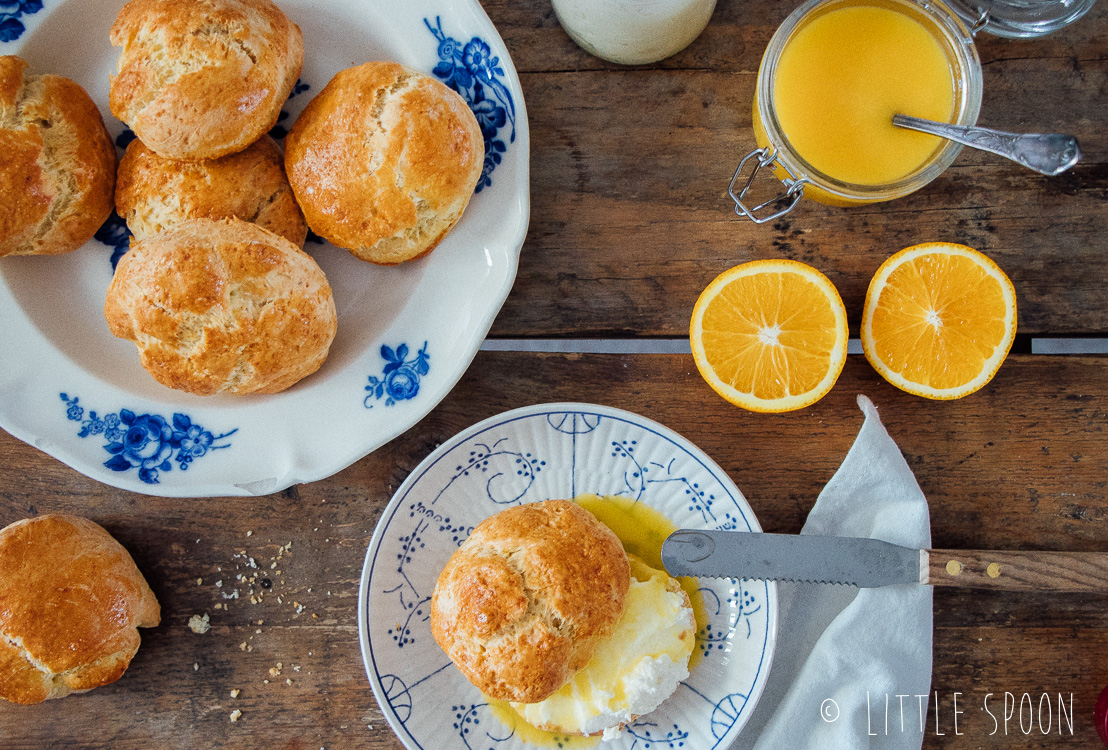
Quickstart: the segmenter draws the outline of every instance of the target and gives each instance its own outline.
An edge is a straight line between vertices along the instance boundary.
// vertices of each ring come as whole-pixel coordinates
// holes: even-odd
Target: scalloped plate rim
[[[435,361],[438,369],[433,380],[425,381],[417,399],[398,403],[384,426],[360,415],[362,397],[357,395],[352,433],[367,434],[365,441],[336,446],[326,461],[299,462],[296,447],[302,439],[295,424],[287,425],[280,443],[268,434],[249,442],[247,434],[237,435],[241,447],[234,466],[242,465],[242,451],[249,456],[282,448],[291,458],[263,472],[242,471],[240,477],[208,477],[199,463],[192,472],[174,471],[157,484],[141,482],[134,471],[117,472],[103,466],[109,454],[77,437],[79,425],[66,419],[65,406],[57,401],[57,394],[67,392],[80,398],[86,410],[102,407],[97,398],[123,405],[126,409],[168,417],[177,410],[200,416],[196,422],[226,422],[226,427],[244,428],[254,405],[247,400],[267,398],[255,395],[229,406],[193,401],[184,406],[172,400],[177,394],[166,389],[167,402],[130,392],[82,368],[40,332],[37,324],[16,300],[5,276],[0,275],[0,307],[16,313],[17,325],[26,320],[19,333],[0,334],[0,341],[27,342],[26,329],[39,337],[32,359],[53,379],[54,386],[42,386],[43,374],[14,362],[7,373],[0,365],[0,390],[7,393],[0,403],[0,428],[91,479],[116,488],[160,497],[249,496],[280,491],[296,484],[315,481],[337,473],[391,441],[422,419],[448,394],[467,371],[510,292],[518,274],[519,258],[529,225],[529,127],[522,87],[506,46],[478,0],[437,0],[433,7],[419,8],[419,14],[433,20],[441,14],[472,25],[465,29],[447,28],[446,32],[461,36],[463,31],[484,37],[498,55],[516,110],[516,136],[510,147],[518,152],[511,170],[505,165],[492,176],[506,184],[498,195],[503,211],[493,226],[512,239],[498,241],[475,262],[488,264],[491,288],[486,299],[473,299],[472,322],[454,337],[443,341],[440,349],[458,351],[465,356]],[[66,6],[48,1],[44,10],[24,17],[27,32],[16,41],[0,43],[0,54],[19,54],[47,17]],[[377,345],[399,343],[396,337],[367,344],[340,372],[355,368],[360,373],[373,374]],[[43,427],[26,417],[19,400],[31,392],[43,424],[61,422],[61,427]],[[367,0],[351,0],[337,5],[345,12],[354,12]],[[417,345],[430,330],[399,334]],[[427,46],[433,54],[438,42],[428,33]],[[389,327],[411,314],[403,308]],[[45,405],[38,402],[40,397],[54,399]],[[295,6],[300,13],[306,12],[306,6]],[[102,109],[106,122],[111,115]]]
[[[374,668],[369,632],[369,586],[378,552],[392,519],[409,492],[439,460],[470,439],[506,422],[547,413],[587,413],[616,418],[654,432],[682,448],[716,478],[725,489],[734,492],[737,504],[745,507],[744,517],[753,533],[761,533],[761,527],[745,496],[725,471],[709,456],[681,434],[652,419],[624,409],[582,402],[550,402],[516,408],[486,418],[458,432],[431,451],[408,475],[395,491],[378,519],[364,558],[358,592],[358,630],[363,666],[382,714],[397,738],[410,750],[425,750],[396,720],[394,713],[384,700],[385,691]],[[772,666],[778,634],[779,602],[776,581],[766,581],[767,601],[767,636],[761,663],[743,710],[749,709],[737,730],[732,727],[713,747],[719,749],[733,744],[753,715],[764,692]],[[719,745],[725,739],[729,741],[727,746]]]

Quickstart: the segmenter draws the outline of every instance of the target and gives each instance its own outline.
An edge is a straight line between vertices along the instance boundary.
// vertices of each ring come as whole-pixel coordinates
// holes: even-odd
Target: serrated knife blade
[[[926,552],[873,539],[814,535],[793,535],[683,529],[671,534],[663,543],[661,553],[663,563],[670,575],[843,584],[868,588],[895,584],[927,582]]]
[[[748,532],[683,529],[672,533],[662,544],[661,558],[670,575],[841,584],[870,587],[909,583],[1013,591],[1108,594],[1108,552],[1092,551],[982,550],[915,549],[867,538],[771,534]]]

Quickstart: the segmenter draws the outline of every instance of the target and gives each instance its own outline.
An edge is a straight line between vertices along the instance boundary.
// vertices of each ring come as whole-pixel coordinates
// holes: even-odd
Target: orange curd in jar
[[[896,113],[971,126],[976,121],[981,99],[981,69],[971,34],[960,19],[938,0],[809,0],[786,19],[769,43],[759,70],[752,124],[759,149],[746,158],[757,156],[757,168],[770,167],[787,187],[792,206],[802,197],[834,205],[857,205],[893,199],[913,192],[939,175],[953,161],[961,146],[938,137],[895,127],[891,120]],[[741,214],[762,222],[751,213],[771,203],[749,210],[733,192],[743,168],[741,164],[731,187]]]
[[[860,5],[831,9],[800,28],[785,47],[778,62],[773,86],[777,116],[782,130],[799,156],[818,170],[843,182],[877,185],[902,179],[923,165],[944,141],[938,137],[893,126],[891,117],[899,113],[948,123],[954,112],[955,84],[947,57],[935,36],[916,19],[890,8]]]

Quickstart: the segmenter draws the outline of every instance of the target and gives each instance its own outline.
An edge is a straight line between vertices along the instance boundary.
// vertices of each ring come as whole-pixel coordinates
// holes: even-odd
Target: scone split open
[[[521,506],[500,512],[478,525],[444,568],[432,597],[432,632],[460,671],[490,699],[509,701],[515,712],[536,729],[564,734],[617,736],[622,727],[659,706],[689,674],[689,661],[695,646],[696,620],[689,596],[676,580],[638,558],[627,555],[615,534],[578,503],[560,500]],[[616,619],[588,644],[588,658],[570,660],[566,647],[584,638],[573,609],[610,600],[610,590],[604,587],[619,565],[595,566],[580,561],[598,553],[593,544],[601,538],[603,554],[627,564],[631,574],[618,607],[605,610]],[[558,559],[561,572],[571,572],[567,579],[533,574],[533,568],[547,573],[535,560]],[[548,520],[555,511],[569,515],[582,526],[568,526],[551,535]],[[558,631],[561,641],[541,637]],[[571,598],[562,595],[580,585]],[[586,496],[591,503],[602,502],[598,497]]]

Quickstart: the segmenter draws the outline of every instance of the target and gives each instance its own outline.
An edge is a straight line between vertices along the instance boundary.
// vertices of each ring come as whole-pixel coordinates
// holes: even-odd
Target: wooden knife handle
[[[955,586],[1004,590],[1026,590],[1068,592],[1083,592],[1108,594],[1108,553],[1090,552],[947,550],[926,550],[929,579],[925,582],[938,586]]]

